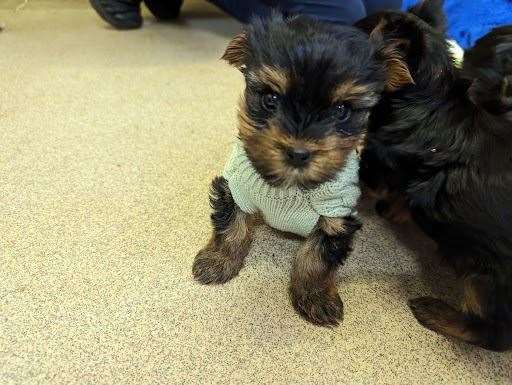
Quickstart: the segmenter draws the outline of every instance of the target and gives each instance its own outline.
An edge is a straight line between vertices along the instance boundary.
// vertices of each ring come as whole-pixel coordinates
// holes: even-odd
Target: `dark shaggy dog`
[[[228,46],[223,58],[243,72],[246,88],[240,103],[239,118],[239,138],[248,159],[265,184],[277,189],[298,188],[299,196],[331,180],[344,168],[348,156],[362,142],[370,109],[374,106],[384,88],[396,88],[410,81],[406,67],[396,56],[394,51],[383,46],[381,37],[376,32],[371,42],[366,34],[355,28],[325,24],[303,17],[286,20],[276,16],[268,20],[255,22],[243,33],[234,38]],[[319,218],[303,244],[294,262],[291,276],[290,295],[293,304],[298,313],[311,322],[322,325],[336,325],[342,317],[343,306],[336,287],[335,272],[350,252],[353,235],[361,225],[354,216],[333,217],[317,211]],[[237,275],[250,248],[253,216],[242,210],[235,201],[225,178],[217,177],[212,184],[211,194],[213,234],[209,243],[196,257],[193,268],[194,277],[204,284],[224,283]]]
[[[462,72],[455,69],[445,43],[444,20],[441,8],[442,1],[427,0],[406,14],[391,12],[382,13],[363,20],[357,25],[367,31],[380,30],[386,41],[397,49],[408,64],[414,83],[394,92],[387,92],[372,112],[368,135],[368,143],[362,158],[361,178],[371,188],[385,194],[386,198],[377,203],[377,210],[385,216],[399,221],[411,216],[420,227],[438,243],[441,252],[455,269],[463,284],[464,298],[461,310],[455,309],[441,300],[429,297],[412,299],[409,304],[415,316],[422,325],[439,333],[457,338],[488,349],[502,351],[511,348],[512,342],[512,27],[499,28],[478,41],[475,47],[466,53]]]

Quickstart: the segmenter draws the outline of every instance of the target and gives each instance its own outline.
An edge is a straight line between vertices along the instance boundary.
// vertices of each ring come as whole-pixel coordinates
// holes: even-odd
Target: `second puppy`
[[[414,315],[422,325],[438,333],[492,350],[503,351],[512,349],[512,53],[512,27],[502,27],[494,30],[478,41],[474,47],[465,53],[461,72],[454,67],[446,42],[444,17],[441,0],[425,0],[406,13],[386,12],[372,16],[357,24],[371,34],[380,29],[386,41],[395,46],[407,62],[416,84],[385,94],[372,112],[368,132],[368,142],[362,156],[361,179],[371,188],[385,193],[384,199],[377,204],[377,211],[395,221],[403,221],[410,217],[438,244],[440,252],[459,277],[464,292],[461,307],[453,307],[441,299],[426,296],[410,300],[409,305]]]
[[[239,111],[239,136],[223,175],[212,182],[211,197],[213,233],[209,242],[197,255],[193,267],[194,277],[203,284],[223,283],[237,276],[251,245],[252,219],[260,214],[268,224],[276,229],[297,234],[305,238],[293,264],[289,293],[293,304],[299,314],[312,323],[323,325],[336,325],[342,317],[343,305],[336,287],[336,271],[350,252],[353,235],[360,227],[355,208],[359,195],[357,147],[362,143],[370,109],[376,104],[383,89],[397,87],[411,81],[407,68],[394,54],[393,49],[382,49],[382,43],[374,34],[373,42],[363,33],[352,27],[330,25],[302,17],[285,20],[275,15],[269,20],[255,22],[230,42],[222,58],[243,72],[246,84]]]

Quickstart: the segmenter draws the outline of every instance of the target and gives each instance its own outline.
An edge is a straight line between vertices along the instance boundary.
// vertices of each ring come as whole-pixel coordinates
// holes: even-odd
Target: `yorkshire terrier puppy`
[[[392,44],[409,67],[414,83],[384,94],[372,112],[368,132],[368,141],[361,160],[361,179],[370,187],[385,193],[385,199],[377,203],[377,210],[388,218],[401,221],[410,217],[438,243],[440,251],[454,268],[462,283],[465,296],[460,310],[439,299],[424,297],[411,300],[408,304],[418,321],[431,330],[492,350],[502,351],[512,348],[512,26],[497,29],[478,41],[474,48],[466,52],[462,71],[454,67],[446,43],[444,19],[440,0],[426,0],[407,13],[385,12],[360,21],[358,26],[370,33],[379,30],[388,44]]]
[[[337,325],[343,314],[343,305],[336,287],[336,271],[350,252],[354,234],[360,227],[355,208],[359,196],[357,147],[362,144],[370,108],[374,106],[384,88],[398,87],[410,81],[406,66],[394,55],[394,51],[383,47],[380,35],[371,40],[357,28],[322,23],[305,17],[286,19],[274,16],[268,20],[257,20],[229,43],[222,58],[242,72],[245,79],[245,92],[240,102],[238,139],[223,174],[212,181],[211,196],[213,234],[209,242],[197,255],[193,267],[193,276],[203,284],[223,283],[235,277],[242,267],[251,243],[253,219],[258,214],[271,226],[282,231],[294,233],[306,238],[293,263],[289,293],[294,307],[306,320],[319,325]]]

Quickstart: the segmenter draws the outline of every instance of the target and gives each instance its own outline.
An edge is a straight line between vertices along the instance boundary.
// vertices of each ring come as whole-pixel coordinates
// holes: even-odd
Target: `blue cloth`
[[[512,0],[444,0],[444,8],[448,21],[448,32],[451,38],[457,41],[460,46],[464,48],[468,48],[472,46],[476,40],[484,35],[495,27],[506,24],[512,24]],[[404,0],[402,6],[404,10],[418,2],[418,0]]]

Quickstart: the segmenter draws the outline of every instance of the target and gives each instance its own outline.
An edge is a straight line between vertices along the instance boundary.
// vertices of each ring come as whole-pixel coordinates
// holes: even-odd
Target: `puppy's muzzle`
[[[311,159],[311,152],[307,149],[299,147],[295,148],[288,148],[285,152],[287,162],[293,167],[298,168],[302,168],[306,167],[309,163]]]

